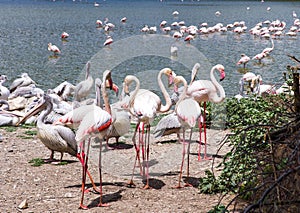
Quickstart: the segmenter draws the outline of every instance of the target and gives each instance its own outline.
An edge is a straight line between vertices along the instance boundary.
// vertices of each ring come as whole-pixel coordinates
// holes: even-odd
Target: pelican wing
[[[59,137],[61,137],[67,144],[73,151],[74,149],[75,155],[77,152],[77,144],[75,138],[75,134],[70,128],[62,126],[56,125],[58,126],[54,126],[55,129]]]

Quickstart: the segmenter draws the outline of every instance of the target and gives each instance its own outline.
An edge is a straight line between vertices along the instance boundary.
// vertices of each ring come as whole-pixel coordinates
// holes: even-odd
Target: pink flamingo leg
[[[136,141],[136,134],[138,130],[139,126],[140,123],[137,123],[135,130],[135,131],[132,138],[133,144],[135,148],[136,152],[136,155],[134,165],[132,172],[132,176],[131,179],[128,184],[130,186],[134,186],[135,184],[133,182],[133,178],[134,172],[136,165],[136,163],[137,159],[139,164],[140,170],[141,175],[142,173],[142,171],[140,159],[140,148],[141,147],[137,146]],[[140,137],[140,132],[139,134],[139,139]]]
[[[207,154],[207,142],[206,127],[206,102],[204,102],[204,113],[203,117],[204,123],[203,121],[204,135],[204,141],[205,145],[204,152],[204,159],[207,160],[211,160],[212,158],[213,157],[208,157]]]
[[[148,124],[147,123],[146,136],[145,144],[146,148],[146,170],[147,168],[146,175],[146,186],[145,184],[144,189],[150,189],[149,182],[149,159],[150,147],[149,143],[150,145],[150,125]]]
[[[77,155],[77,157],[82,165],[83,167],[84,165],[84,160],[85,156],[84,149],[84,143],[81,142],[79,146],[79,150],[81,150]],[[87,168],[87,175],[88,175],[91,182],[93,188],[96,192],[100,192],[98,188],[97,188],[93,179],[89,171],[88,170]],[[90,191],[89,189],[85,189],[85,192],[89,192]]]
[[[193,186],[190,184],[189,182],[188,184],[189,178],[189,172],[190,158],[189,153],[190,155],[190,146],[192,138],[192,136],[193,128],[191,128],[190,132],[190,136],[188,145],[187,150],[187,177],[186,182],[184,186],[187,187]]]
[[[99,207],[105,207],[109,206],[109,204],[103,203],[102,200],[103,196],[102,183],[102,147],[100,144],[99,157],[99,169],[100,185],[100,200],[98,206]],[[98,137],[97,139],[99,139]]]
[[[201,115],[198,120],[199,132],[199,142],[198,157],[198,161],[201,161],[201,150],[202,136],[202,124]]]
[[[182,188],[180,183],[181,183],[182,174],[183,164],[184,166],[185,151],[186,148],[185,147],[186,143],[185,138],[185,129],[183,129],[183,145],[182,156],[182,160],[180,169],[179,178],[178,185],[174,188]]]
[[[85,191],[86,178],[88,163],[88,158],[90,142],[90,137],[88,140],[87,154],[85,155],[84,154],[83,150],[84,148],[84,141],[83,144],[81,152],[82,156],[85,156],[83,159],[85,160],[83,160],[82,169],[83,167],[82,174],[82,190],[81,188],[82,192],[81,199],[79,208],[82,209],[88,209],[88,207],[84,205],[83,204],[84,197]]]

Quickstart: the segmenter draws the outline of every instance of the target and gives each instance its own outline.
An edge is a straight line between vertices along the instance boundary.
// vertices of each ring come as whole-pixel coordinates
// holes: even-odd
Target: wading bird
[[[167,104],[163,105],[159,96],[152,92],[144,89],[140,89],[140,82],[138,78],[132,75],[127,75],[124,80],[125,93],[129,95],[129,85],[133,82],[137,83],[134,90],[130,95],[130,100],[128,105],[123,107],[128,108],[130,113],[138,120],[136,126],[132,139],[136,151],[136,155],[134,167],[138,158],[140,163],[140,155],[139,148],[136,143],[136,134],[139,129],[139,139],[145,138],[144,142],[143,139],[139,141],[142,145],[143,160],[146,160],[146,185],[143,187],[148,190],[149,186],[149,158],[150,126],[152,121],[158,112],[167,112],[171,108],[172,104],[170,97],[164,86],[162,82],[162,75],[166,75],[169,79],[169,83],[173,83],[172,82],[174,75],[170,68],[165,68],[159,71],[158,78],[158,84],[160,88],[166,103]],[[133,171],[131,180],[129,185],[134,185],[133,180]],[[145,164],[143,164],[143,177],[145,173]],[[144,138],[144,126],[146,126],[146,134]],[[140,134],[140,129],[141,127],[142,137]],[[146,152],[145,154],[144,147],[146,147]]]
[[[53,52],[54,56],[55,56],[60,53],[61,53],[60,49],[55,45],[51,44],[53,43],[48,43],[48,51]]]
[[[190,145],[192,137],[192,131],[196,124],[201,114],[201,110],[200,106],[197,101],[190,97],[187,97],[187,90],[188,86],[186,80],[181,76],[176,76],[174,79],[174,86],[175,90],[177,89],[177,85],[181,83],[185,84],[184,85],[184,89],[183,92],[180,96],[179,100],[176,105],[175,107],[175,111],[179,121],[183,130],[182,140],[183,140],[182,160],[180,170],[179,177],[179,181],[177,187],[177,188],[181,188],[180,182],[181,182],[182,175],[182,171],[184,163],[185,154],[187,153],[187,181],[189,177],[189,159]],[[186,147],[185,135],[186,129],[190,129],[190,136],[189,138],[187,150],[186,149],[185,145]],[[191,185],[187,183],[186,186],[187,186]]]
[[[220,75],[220,81],[222,81],[225,77],[224,65],[218,64],[214,66],[213,66],[210,72],[210,77],[211,81],[207,80],[201,80],[193,81],[192,79],[192,84],[188,86],[187,95],[193,97],[199,104],[202,103],[204,104],[203,122],[204,136],[205,149],[204,150],[204,159],[212,159],[208,157],[207,156],[207,150],[206,123],[205,119],[206,115],[206,102],[211,101],[209,102],[216,103],[221,103],[225,98],[225,93],[224,89],[221,84],[217,81],[214,75],[215,70],[219,71]],[[198,160],[202,159],[201,158],[200,156],[201,148],[201,135],[202,123],[200,120],[199,122],[200,138],[199,145]]]

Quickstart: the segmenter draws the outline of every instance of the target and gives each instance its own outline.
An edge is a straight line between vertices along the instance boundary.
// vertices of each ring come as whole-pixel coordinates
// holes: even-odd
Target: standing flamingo
[[[262,52],[262,53],[266,53],[264,54],[269,55],[274,49],[274,42],[272,38],[271,41],[272,46],[270,47],[265,48]]]
[[[107,92],[106,90],[107,86],[103,87],[101,87],[102,95],[104,102],[105,109],[112,117],[112,122],[111,127],[107,133],[105,137],[106,141],[106,147],[109,148],[109,144],[108,143],[109,139],[115,137],[116,139],[116,143],[118,144],[119,137],[129,132],[130,128],[130,117],[127,111],[126,111],[122,109],[118,109],[110,104]],[[103,80],[104,82],[111,78],[111,72],[110,70],[106,70],[103,74]]]
[[[112,121],[112,117],[110,113],[97,106],[96,105],[93,111],[86,112],[86,115],[82,119],[79,126],[76,132],[76,138],[75,136],[76,141],[83,145],[81,150],[80,150],[83,155],[84,161],[83,167],[82,184],[82,193],[80,205],[80,208],[87,209],[87,207],[83,205],[84,193],[86,177],[87,169],[88,158],[89,152],[90,140],[92,136],[96,135],[98,139],[105,139],[111,127]],[[102,194],[103,196],[102,187],[102,163],[101,159],[102,151],[102,146],[100,145],[99,155],[99,159],[100,193],[100,201],[98,205],[99,207],[108,206],[108,205],[102,202]],[[109,73],[103,80],[101,88],[106,87],[106,80],[108,80],[112,88],[111,76]],[[87,150],[85,155],[84,153],[84,140],[88,139]],[[107,99],[104,98],[104,101],[107,102]],[[80,147],[81,149],[81,144]]]
[[[177,115],[179,121],[183,130],[183,137],[182,135],[183,144],[182,159],[179,176],[179,180],[177,188],[181,188],[180,181],[181,183],[183,165],[186,152],[187,152],[187,178],[188,180],[189,176],[189,159],[190,145],[192,137],[192,131],[195,126],[197,121],[199,118],[201,114],[201,109],[197,101],[196,101],[192,98],[187,98],[187,88],[188,88],[186,80],[181,76],[176,76],[174,79],[174,87],[176,91],[178,83],[184,83],[184,88],[183,92],[180,96],[179,100],[176,105],[175,107],[175,111]],[[188,143],[187,151],[186,150],[185,132],[188,127],[190,130],[190,137]],[[188,182],[185,186],[189,186]]]
[[[201,80],[193,81],[193,83],[189,86],[187,91],[187,95],[193,97],[198,103],[202,103],[203,101],[204,107],[203,119],[204,139],[205,146],[204,155],[204,159],[209,159],[211,158],[207,157],[207,153],[206,128],[205,118],[206,116],[206,102],[209,101],[215,103],[221,103],[225,98],[225,92],[223,88],[216,79],[214,75],[215,70],[219,71],[220,75],[220,81],[222,81],[225,77],[224,65],[218,64],[213,67],[212,68],[210,72],[210,77],[211,81],[207,80]],[[201,135],[202,123],[203,122],[199,121],[200,137],[199,145],[198,160],[202,159],[201,158],[200,156],[201,148]]]
[[[54,56],[55,56],[60,53],[61,53],[60,49],[55,45],[51,44],[53,43],[48,43],[48,51],[53,52]]]
[[[247,63],[250,61],[250,57],[249,57],[245,54],[241,54],[241,57],[237,63],[237,65],[243,64],[243,68],[245,68]]]
[[[142,145],[142,149],[143,159],[146,159],[146,165],[147,169],[146,174],[146,185],[143,187],[146,189],[150,188],[149,185],[149,174],[148,176],[149,168],[149,155],[150,125],[152,121],[158,112],[167,112],[171,108],[172,104],[170,97],[163,84],[161,79],[163,74],[169,77],[169,83],[171,83],[173,79],[173,71],[169,68],[165,68],[159,71],[158,78],[158,84],[164,97],[166,104],[162,105],[161,99],[154,93],[148,90],[140,89],[140,82],[137,77],[131,75],[127,75],[124,80],[124,90],[126,94],[129,94],[128,90],[130,84],[134,81],[136,84],[135,90],[130,94],[129,104],[125,107],[129,109],[130,113],[138,119],[136,126],[132,139],[136,152],[136,157],[135,161],[138,159],[140,163],[139,148],[136,143],[136,137],[137,131],[141,126],[142,130],[142,134],[144,131],[144,126],[146,126],[146,130],[145,141],[143,141],[143,135],[141,137],[139,133],[140,142]],[[133,180],[133,172],[132,174],[132,178],[129,185],[134,185]],[[144,145],[146,148],[146,153],[144,153]],[[145,173],[145,168],[143,168],[143,176]]]

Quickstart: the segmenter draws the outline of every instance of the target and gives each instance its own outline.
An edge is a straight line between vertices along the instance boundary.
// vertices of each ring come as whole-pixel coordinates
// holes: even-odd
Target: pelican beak
[[[220,70],[220,81],[223,81],[226,75],[224,70]]]
[[[37,114],[39,112],[45,109],[46,107],[46,103],[43,99],[42,102],[38,104],[30,111],[26,114],[25,115],[16,125],[17,126],[23,123],[24,122],[30,117]]]

